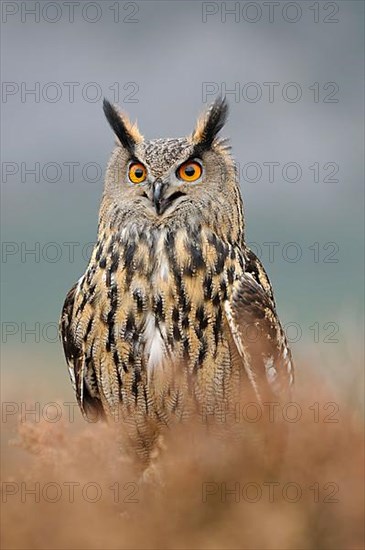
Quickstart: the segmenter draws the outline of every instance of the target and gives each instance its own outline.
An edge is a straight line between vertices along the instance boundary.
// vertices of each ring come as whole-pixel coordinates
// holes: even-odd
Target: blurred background
[[[34,399],[46,386],[44,397],[73,398],[56,328],[65,293],[84,272],[96,234],[98,209],[103,187],[104,169],[113,145],[113,136],[103,114],[101,103],[104,96],[119,104],[137,122],[146,138],[184,135],[192,131],[198,113],[219,93],[225,93],[230,103],[230,117],[222,135],[229,136],[240,171],[240,183],[245,204],[247,241],[261,258],[273,282],[279,312],[297,359],[303,353],[320,368],[331,383],[357,391],[362,347],[363,273],[363,10],[363,2],[280,2],[275,6],[260,2],[80,2],[2,2],[2,255],[2,373],[6,383],[2,390],[8,399],[16,388]]]
[[[2,2],[1,48],[2,97],[1,206],[2,256],[1,312],[2,316],[2,397],[6,408],[4,436],[6,454],[19,469],[24,456],[6,444],[14,436],[19,403],[75,402],[57,332],[58,320],[66,293],[85,270],[95,237],[105,168],[115,139],[102,113],[103,96],[116,103],[136,121],[146,138],[183,136],[192,131],[197,116],[219,93],[228,97],[231,115],[222,135],[230,137],[238,168],[246,215],[246,239],[261,259],[273,283],[279,314],[291,345],[297,368],[297,387],[307,387],[307,400],[319,400],[318,379],[332,401],[344,403],[353,411],[361,411],[363,382],[364,172],[363,93],[364,5],[361,1],[311,2],[206,2],[188,1],[80,2]],[[10,547],[58,547],[54,539],[27,533]],[[286,540],[276,539],[278,547],[299,547],[296,532]],[[102,539],[87,540],[81,537],[79,547],[102,547]],[[191,545],[210,544],[211,538],[192,539]],[[270,547],[271,528],[266,539],[258,547]],[[347,539],[342,545],[335,541],[331,547],[352,547]],[[346,450],[337,465],[342,470],[346,461]],[[356,480],[348,488],[348,499],[352,495]],[[63,531],[56,519],[52,528]],[[350,442],[343,449],[360,447]],[[17,536],[18,518],[12,531]],[[307,547],[322,547],[313,541]]]

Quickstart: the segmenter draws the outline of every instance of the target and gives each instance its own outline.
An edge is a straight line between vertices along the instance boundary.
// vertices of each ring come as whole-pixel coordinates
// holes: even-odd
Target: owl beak
[[[152,202],[155,208],[157,215],[162,215],[174,201],[186,194],[180,191],[176,191],[172,188],[169,193],[169,183],[158,179],[153,182],[152,187]]]
[[[163,212],[165,208],[164,199],[164,193],[166,186],[167,185],[160,180],[155,180],[152,186],[153,201],[152,199],[152,201],[155,207],[157,214],[159,215]]]

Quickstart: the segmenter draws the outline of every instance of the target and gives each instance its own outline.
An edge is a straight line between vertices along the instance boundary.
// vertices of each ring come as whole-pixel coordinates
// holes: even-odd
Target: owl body
[[[173,419],[181,420],[205,408],[220,410],[222,403],[234,406],[242,391],[250,398],[261,402],[269,396],[285,393],[293,382],[291,356],[277,316],[270,283],[260,262],[245,245],[242,201],[236,180],[235,167],[225,143],[216,139],[226,114],[226,103],[218,100],[199,121],[191,138],[145,141],[136,129],[109,104],[105,103],[105,113],[119,140],[109,163],[99,219],[98,239],[85,274],[67,296],[61,320],[62,338],[71,376],[81,409],[86,416],[98,411],[110,417],[117,411],[142,449],[150,449],[161,425],[169,425]]]

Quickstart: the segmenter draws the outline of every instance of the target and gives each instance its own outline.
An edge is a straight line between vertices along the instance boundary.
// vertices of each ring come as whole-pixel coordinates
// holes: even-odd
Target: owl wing
[[[273,398],[283,400],[288,399],[290,394],[290,388],[293,382],[293,367],[290,349],[287,344],[286,337],[276,313],[275,304],[270,283],[265,271],[261,263],[251,250],[245,249],[245,262],[246,268],[244,274],[234,282],[230,298],[225,304],[226,315],[232,336],[238,352],[242,359],[247,376],[260,403]]]
[[[85,382],[85,372],[86,368],[85,361],[85,357],[83,351],[76,343],[71,328],[77,287],[76,283],[67,294],[62,311],[60,322],[60,334],[71,380],[80,408],[84,416],[95,421],[95,418],[102,418],[104,414],[101,401],[97,396],[91,394]]]

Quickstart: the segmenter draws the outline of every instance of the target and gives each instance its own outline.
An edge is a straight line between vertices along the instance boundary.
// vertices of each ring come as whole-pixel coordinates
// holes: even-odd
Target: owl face
[[[115,133],[118,141],[109,163],[105,184],[102,208],[103,217],[109,212],[124,222],[128,221],[143,220],[155,225],[163,225],[178,219],[185,223],[213,216],[229,217],[229,211],[237,202],[237,191],[234,164],[228,152],[228,148],[215,138],[225,122],[227,111],[227,104],[219,98],[199,120],[192,135],[185,138],[144,140],[136,127],[131,125],[128,119],[106,101],[104,101],[105,114]]]

